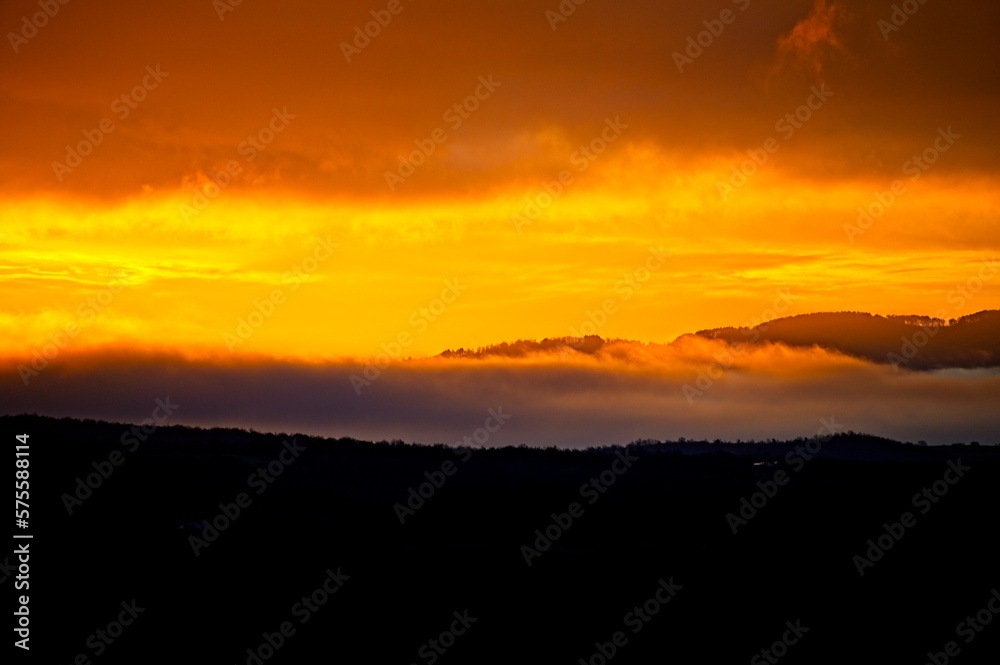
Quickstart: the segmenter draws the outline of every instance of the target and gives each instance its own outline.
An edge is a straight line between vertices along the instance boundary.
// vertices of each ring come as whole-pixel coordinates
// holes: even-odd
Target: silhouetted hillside
[[[735,344],[763,344],[776,343],[797,347],[816,347],[906,369],[921,370],[944,368],[975,368],[1000,366],[1000,310],[987,310],[949,321],[921,315],[883,316],[857,312],[817,313],[781,318],[753,327],[727,327],[697,331],[691,335]],[[627,340],[605,340],[598,336],[587,336],[581,338],[569,337],[522,340],[471,349],[445,350],[440,356],[446,358],[486,358],[491,357],[524,358],[542,354],[576,353],[592,355],[641,343]],[[652,348],[672,346],[652,343],[641,345]]]
[[[439,355],[445,358],[483,358],[492,356],[514,358],[527,357],[536,354],[556,353],[568,351],[573,351],[585,354],[592,354],[597,352],[610,342],[622,340],[606,340],[594,335],[580,338],[567,337],[555,338],[545,338],[540,341],[528,340],[520,340],[510,343],[505,342],[494,345],[472,349],[460,348],[456,350],[446,350]]]
[[[721,328],[696,332],[699,336],[727,341],[732,344],[761,343],[780,343],[791,346],[816,346],[881,363],[892,363],[911,369],[994,367],[1000,365],[1000,310],[988,310],[950,321],[921,316],[882,316],[853,312],[807,314],[779,319],[751,328]]]
[[[28,432],[31,441],[32,595],[36,658],[67,664],[79,653],[95,655],[87,639],[117,617],[122,602],[135,600],[145,613],[94,662],[186,662],[197,643],[197,663],[260,663],[246,652],[275,641],[283,621],[296,630],[266,662],[309,663],[338,660],[348,644],[375,663],[573,663],[606,649],[619,630],[628,640],[617,647],[613,663],[746,662],[781,638],[789,621],[810,629],[781,662],[814,663],[870,662],[919,662],[954,638],[955,622],[985,606],[996,583],[1000,548],[990,525],[1000,479],[1000,446],[914,446],[852,433],[786,442],[642,442],[591,450],[451,448],[171,426],[158,428],[135,446],[132,425],[30,416],[0,417],[5,438]],[[988,628],[962,651],[962,663],[981,663],[1000,644],[1000,629]],[[871,567],[856,564],[880,537],[890,546]],[[476,620],[460,637],[445,636],[458,612]],[[885,535],[907,510],[916,517],[899,540]],[[316,592],[331,574],[348,577],[332,596]],[[666,605],[655,601],[657,590],[680,586]],[[324,602],[306,615],[300,603],[314,597]],[[446,653],[434,652],[428,641],[449,644]],[[939,488],[932,502],[919,494]]]

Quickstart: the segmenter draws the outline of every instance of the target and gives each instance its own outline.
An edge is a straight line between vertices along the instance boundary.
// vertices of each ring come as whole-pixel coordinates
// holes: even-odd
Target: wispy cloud
[[[836,52],[847,53],[839,32],[841,23],[847,16],[847,11],[840,2],[824,0],[816,0],[808,16],[796,23],[792,29],[778,39],[776,70],[791,66],[803,67],[819,80],[822,80],[825,62]]]

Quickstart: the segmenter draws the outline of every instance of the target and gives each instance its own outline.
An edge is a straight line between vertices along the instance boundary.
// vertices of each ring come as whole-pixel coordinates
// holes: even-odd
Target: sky
[[[0,352],[8,410],[95,413],[80,402],[53,402],[57,371],[81,378],[99,357],[125,368],[167,366],[188,377],[197,373],[186,362],[230,372],[253,367],[325,369],[354,375],[380,353],[399,364],[445,351],[516,340],[592,333],[643,342],[672,342],[678,335],[821,310],[954,316],[1000,307],[999,281],[983,280],[981,270],[1000,246],[1000,6],[990,1],[906,3],[782,0],[691,3],[588,0],[580,5],[555,0],[8,2],[0,6]],[[690,426],[653,419],[645,430],[689,435],[719,420],[715,415]],[[384,410],[422,390],[361,398],[346,379],[337,381],[359,399],[381,403]],[[238,424],[246,417],[219,406],[201,419]],[[396,430],[434,437],[437,430],[402,421]],[[32,361],[52,371],[26,378],[18,368]],[[82,390],[107,387],[98,373],[80,385]],[[142,394],[163,395],[153,377],[142,383]],[[630,375],[610,364],[600,371],[616,381]],[[524,437],[542,442],[561,421]],[[863,421],[875,434],[890,429],[877,419]],[[444,417],[439,436],[461,427]],[[727,400],[732,419],[747,402]],[[965,287],[960,308],[949,295]]]

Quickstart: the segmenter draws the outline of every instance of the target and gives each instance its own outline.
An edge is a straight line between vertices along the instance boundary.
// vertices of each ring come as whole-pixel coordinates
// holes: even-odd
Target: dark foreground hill
[[[993,662],[1000,643],[1000,618],[972,629],[965,618],[993,618],[987,604],[1000,584],[996,510],[1000,483],[1000,446],[921,447],[856,434],[768,444],[654,443],[579,451],[519,448],[488,450],[364,442],[170,426],[145,433],[120,424],[21,416],[0,418],[4,437],[30,434],[30,602],[33,656],[40,662],[71,663],[82,653],[88,662],[307,663],[691,663],[770,662],[761,652],[784,663],[923,662],[953,641],[961,663]],[[16,562],[8,549],[0,589],[15,597]],[[133,601],[141,611],[134,620],[127,609]]]

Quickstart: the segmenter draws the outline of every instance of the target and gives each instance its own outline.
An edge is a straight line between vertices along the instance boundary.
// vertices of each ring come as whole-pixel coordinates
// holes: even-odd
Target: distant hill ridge
[[[582,449],[561,449],[521,444],[482,448],[474,445],[478,456],[489,456],[498,459],[531,458],[545,455],[571,457],[613,457],[616,451],[631,449],[649,455],[717,456],[721,454],[748,460],[778,460],[809,442],[819,442],[815,456],[825,459],[865,461],[920,461],[949,458],[959,454],[971,460],[991,458],[1000,460],[1000,440],[984,441],[959,441],[942,445],[928,445],[924,442],[905,442],[870,434],[848,430],[829,435],[784,439],[716,440],[679,438],[675,440],[635,439],[629,442],[613,442]],[[284,441],[292,439],[309,448],[317,446],[348,452],[352,455],[381,455],[398,458],[424,457],[434,451],[448,450],[452,447],[441,443],[405,442],[399,439],[372,441],[350,437],[333,437],[291,432],[262,432],[253,429],[172,424],[157,428],[156,435],[142,445],[143,454],[173,454],[192,449],[210,455],[226,454],[242,448],[246,452],[252,450],[280,449]],[[16,415],[0,415],[0,427],[10,431],[32,431],[37,438],[67,446],[65,453],[75,450],[89,451],[95,446],[113,448],[121,441],[122,434],[139,423],[20,414]]]
[[[808,347],[815,346],[881,363],[893,363],[913,369],[1000,367],[1000,310],[985,310],[949,321],[920,315],[886,316],[855,312],[819,313],[780,318],[751,328],[730,327],[699,331],[696,335],[707,338],[723,340],[731,344],[748,343],[780,343],[789,346]]]
[[[922,315],[878,315],[861,312],[823,312],[780,318],[752,327],[726,327],[702,330],[678,338],[675,342],[689,336],[725,341],[730,344],[762,344],[775,343],[795,347],[816,347],[876,362],[917,370],[948,368],[980,368],[1000,366],[1000,310],[984,310],[973,314],[948,320]],[[638,343],[633,341],[587,336],[582,338],[572,337],[546,338],[540,341],[522,340],[472,349],[445,350],[439,357],[447,358],[527,357],[536,354],[572,352],[593,355],[608,345]]]

